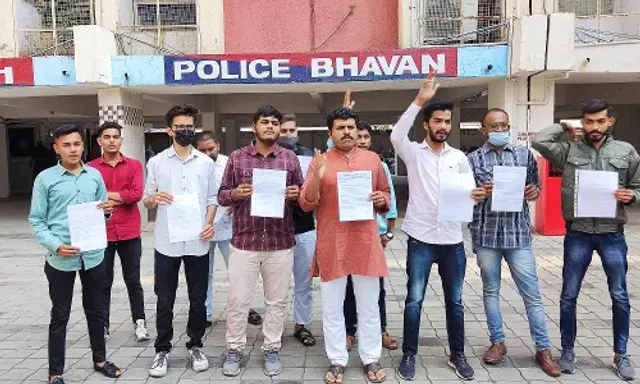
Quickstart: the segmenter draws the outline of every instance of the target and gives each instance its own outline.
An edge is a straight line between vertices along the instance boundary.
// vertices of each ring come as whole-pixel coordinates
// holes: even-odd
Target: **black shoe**
[[[206,322],[206,328],[208,328],[212,327],[213,323],[212,321],[208,320]]]
[[[261,325],[263,321],[263,320],[260,314],[254,310],[252,309],[250,309],[248,316],[248,323],[249,323],[253,325]]]
[[[451,355],[448,365],[455,370],[458,377],[464,380],[473,380],[475,376],[473,368],[469,365],[463,352],[459,352]]]
[[[49,380],[49,384],[65,384],[65,383],[62,377],[60,376],[55,376]]]
[[[400,377],[405,380],[415,380],[415,355],[403,355],[398,371]]]

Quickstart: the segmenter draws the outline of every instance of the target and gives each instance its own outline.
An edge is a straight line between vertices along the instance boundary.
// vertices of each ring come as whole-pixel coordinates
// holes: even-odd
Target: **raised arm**
[[[565,124],[554,124],[539,132],[531,143],[532,148],[539,152],[542,156],[553,164],[557,168],[563,168],[571,145],[571,134],[570,132],[571,128]]]

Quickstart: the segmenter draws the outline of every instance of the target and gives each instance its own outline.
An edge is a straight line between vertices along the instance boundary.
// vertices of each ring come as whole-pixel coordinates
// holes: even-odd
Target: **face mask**
[[[218,154],[210,154],[209,156],[214,162],[217,161]]]
[[[282,136],[278,138],[277,144],[280,146],[295,151],[296,146],[298,142],[298,138],[296,137]]]
[[[195,137],[195,131],[189,130],[179,130],[175,131],[175,142],[179,145],[185,147],[189,146],[193,141]]]
[[[327,148],[330,149],[334,147],[334,145],[333,141],[331,137],[329,137],[327,141]]]
[[[509,140],[509,136],[510,136],[508,131],[505,131],[501,132],[490,132],[488,136],[488,141],[493,145],[498,147],[502,147],[508,144]]]

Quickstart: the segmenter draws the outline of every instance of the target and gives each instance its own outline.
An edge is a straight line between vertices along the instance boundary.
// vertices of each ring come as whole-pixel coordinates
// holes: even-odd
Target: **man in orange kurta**
[[[327,119],[329,134],[335,146],[323,155],[317,152],[311,164],[299,198],[301,208],[307,212],[317,209],[318,234],[314,264],[312,269],[314,276],[320,276],[323,301],[323,328],[326,352],[331,363],[326,379],[328,383],[342,382],[342,375],[348,361],[348,354],[345,343],[346,333],[343,310],[343,305],[348,275],[352,275],[357,306],[360,342],[359,353],[370,381],[379,382],[384,379],[385,373],[379,363],[381,352],[380,320],[378,307],[379,277],[389,276],[383,249],[379,239],[377,224],[373,208],[370,219],[358,221],[340,221],[338,197],[338,172],[371,171],[372,192],[369,197],[376,212],[384,215],[390,208],[390,188],[380,160],[374,152],[359,149],[356,145],[357,130],[356,126],[357,116],[351,109],[341,108],[332,112]]]

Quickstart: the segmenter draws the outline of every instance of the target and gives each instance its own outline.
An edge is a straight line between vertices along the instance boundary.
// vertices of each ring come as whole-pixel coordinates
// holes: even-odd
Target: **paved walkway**
[[[260,347],[262,339],[260,328],[248,326],[249,365],[238,378],[226,379],[216,367],[224,351],[225,311],[228,282],[224,263],[220,259],[216,261],[215,294],[215,326],[206,333],[205,348],[213,368],[198,375],[187,369],[186,337],[185,333],[188,307],[185,286],[182,278],[175,310],[176,347],[171,357],[169,375],[163,379],[148,379],[148,369],[154,354],[152,342],[137,344],[133,338],[126,289],[119,273],[115,277],[112,312],[112,335],[108,343],[109,358],[126,371],[118,382],[131,383],[321,383],[328,363],[323,350],[319,289],[314,290],[315,321],[310,328],[318,338],[317,346],[305,349],[291,336],[294,324],[292,315],[288,317],[281,355],[285,368],[282,374],[271,380],[262,374]],[[510,358],[500,367],[485,367],[480,360],[488,340],[481,296],[482,288],[478,267],[472,255],[468,253],[468,266],[463,296],[466,312],[467,357],[476,371],[476,382],[613,382],[618,380],[610,368],[612,355],[610,302],[603,270],[597,256],[587,275],[579,302],[579,336],[577,348],[579,370],[573,375],[564,375],[558,380],[546,376],[536,366],[524,308],[507,269],[503,269],[502,307]],[[43,269],[43,251],[30,235],[26,222],[26,201],[0,204],[0,383],[44,383],[47,375],[47,329],[50,305]],[[459,381],[446,364],[447,343],[442,291],[438,274],[433,271],[423,312],[416,383]],[[537,254],[541,288],[547,310],[549,332],[554,346],[559,347],[559,289],[561,285],[561,238],[536,237],[534,246]],[[67,371],[65,378],[68,383],[107,383],[112,382],[93,372],[86,325],[81,307],[80,286],[78,281],[67,338]],[[406,237],[399,232],[386,253],[391,275],[387,283],[388,331],[399,340],[402,335],[402,310],[406,293],[404,271],[406,252]],[[640,364],[640,317],[635,313],[640,290],[640,215],[634,211],[632,221],[639,224],[628,226],[627,235],[630,246],[629,267],[629,287],[633,308],[629,354]],[[143,238],[144,248],[142,280],[145,289],[146,309],[152,334],[155,328],[153,281],[152,233],[146,232]],[[396,378],[394,367],[398,366],[402,352],[384,350],[382,361],[389,375],[388,383],[403,382]],[[354,350],[345,379],[345,383],[364,383],[361,364]],[[258,294],[253,304],[261,311],[264,305]]]

